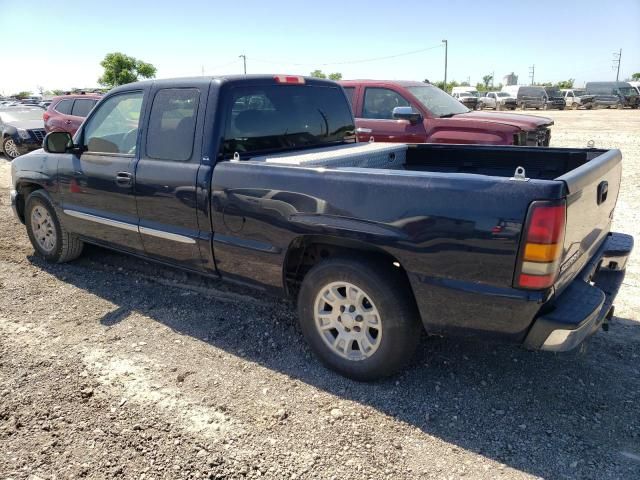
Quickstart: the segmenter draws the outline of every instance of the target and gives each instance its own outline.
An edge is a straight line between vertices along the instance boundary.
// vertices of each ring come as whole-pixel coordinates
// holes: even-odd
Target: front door
[[[136,252],[142,252],[142,244],[138,230],[138,217],[134,193],[135,167],[137,160],[138,129],[143,103],[143,91],[131,91],[113,95],[103,101],[86,122],[77,139],[81,146],[82,153],[61,155],[58,168],[64,221],[68,228],[96,241]]]
[[[195,131],[202,131],[208,90],[199,81],[187,89],[183,81],[180,88],[154,88],[150,94],[151,108],[147,130],[142,141],[141,156],[136,168],[136,197],[140,231],[145,253],[150,256],[191,269],[200,270],[205,268],[200,256],[199,243],[210,252],[209,235],[200,238],[198,218],[196,185],[201,156],[202,138],[195,135]],[[207,233],[211,229],[208,222],[203,228]]]
[[[367,143],[372,137],[374,141],[385,142],[418,143],[426,142],[426,134],[423,121],[413,124],[406,120],[395,120],[392,115],[393,109],[400,106],[411,106],[409,102],[398,93],[388,88],[374,87],[367,87],[364,92],[364,96],[360,118],[356,118],[358,141]]]

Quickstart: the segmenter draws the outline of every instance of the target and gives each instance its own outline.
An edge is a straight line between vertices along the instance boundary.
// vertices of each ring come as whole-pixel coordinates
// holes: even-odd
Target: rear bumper
[[[613,303],[624,278],[627,260],[633,248],[633,237],[625,234],[611,233],[596,254],[569,286],[545,309],[543,314],[536,319],[524,342],[525,348],[555,351],[567,351],[573,349],[594,333],[613,313]]]

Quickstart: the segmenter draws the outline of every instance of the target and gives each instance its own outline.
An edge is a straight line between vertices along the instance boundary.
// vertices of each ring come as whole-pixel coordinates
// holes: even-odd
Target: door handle
[[[67,120],[66,119],[65,124],[70,125],[71,124],[71,120]]]
[[[117,172],[116,177],[116,183],[117,185],[126,187],[131,186],[132,182],[133,176],[131,173],[127,172]]]
[[[367,128],[360,127],[356,128],[356,133],[359,134],[370,134],[372,133],[372,129],[368,128]]]

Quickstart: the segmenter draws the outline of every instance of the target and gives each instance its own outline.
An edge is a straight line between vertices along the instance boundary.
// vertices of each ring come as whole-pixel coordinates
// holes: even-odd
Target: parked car
[[[55,97],[47,109],[43,116],[46,132],[60,131],[64,131],[68,132],[73,136],[85,118],[102,97],[100,94],[74,94]]]
[[[517,99],[506,92],[499,92],[495,91],[493,92],[486,92],[479,100],[483,108],[491,108],[495,110],[515,110],[517,106]]]
[[[535,86],[511,85],[513,86],[504,86],[501,91],[508,93],[512,96],[517,99],[517,106],[523,110],[529,108],[534,108],[538,110],[545,107],[546,101],[546,93],[543,87]]]
[[[355,143],[355,125],[344,91],[331,81],[293,76],[229,76],[225,77],[146,81],[124,85],[110,91],[83,123],[73,140],[68,132],[48,133],[43,149],[13,161],[11,203],[38,254],[55,264],[79,257],[84,243],[93,243],[207,275],[250,282],[265,290],[288,295],[297,301],[301,330],[315,353],[326,365],[351,378],[369,380],[395,372],[411,357],[423,327],[431,334],[474,336],[524,345],[528,348],[561,351],[576,347],[612,316],[614,298],[622,282],[633,238],[609,231],[621,181],[621,156],[618,150],[574,149],[418,144]],[[443,92],[428,91],[447,108],[465,108]]]
[[[545,95],[545,102],[544,109],[554,109],[563,110],[566,106],[566,102],[563,94],[558,87],[544,87]]]
[[[598,105],[605,105],[609,107],[621,108],[630,107],[634,109],[640,107],[640,97],[635,89],[628,82],[586,82],[586,89],[589,94],[595,95],[595,100]]]
[[[474,96],[472,93],[466,92],[456,92],[451,95],[466,107],[472,110],[478,109],[479,101],[478,97]]]
[[[340,82],[351,102],[356,119],[357,132],[359,141],[369,141],[372,137],[376,142],[439,143],[466,143],[512,145],[529,145],[548,146],[550,138],[550,127],[553,123],[552,119],[534,116],[499,114],[484,112],[472,112],[450,96],[433,85],[420,82],[373,80],[353,80]]]
[[[17,108],[9,108],[0,110],[0,147],[2,152],[10,159],[14,159],[23,154],[36,149],[41,148],[43,139],[45,135],[44,127],[42,119],[42,110],[38,108],[29,107]]]
[[[628,82],[627,82],[631,87],[635,89],[638,95],[640,96],[640,81],[630,81]]]
[[[588,109],[593,108],[594,104],[594,95],[587,95],[586,89],[572,88],[574,89],[560,89],[563,95],[566,103],[566,106],[575,110],[581,107]]]
[[[52,101],[47,100],[38,103],[38,106],[46,110],[52,102]]]

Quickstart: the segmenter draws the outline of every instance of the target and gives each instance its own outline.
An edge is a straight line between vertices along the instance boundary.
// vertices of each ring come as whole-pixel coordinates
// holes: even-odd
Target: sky
[[[340,71],[345,79],[362,78],[440,81],[444,76],[444,39],[448,40],[448,80],[479,82],[485,74],[495,73],[496,84],[510,71],[519,75],[519,83],[528,84],[530,67],[535,64],[535,82],[575,79],[578,87],[586,81],[615,80],[614,53],[622,48],[621,80],[640,70],[640,0],[562,0],[495,0],[488,2],[453,0],[422,0],[349,2],[329,0],[309,2],[268,0],[216,1],[176,0],[42,1],[0,0],[0,29],[3,51],[0,67],[0,94],[8,95],[22,90],[83,88],[95,86],[102,71],[100,62],[108,52],[119,51],[157,66],[157,78],[243,73],[242,54],[247,55],[247,73],[285,73],[306,75],[318,68],[327,73]]]

